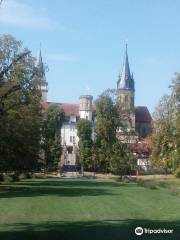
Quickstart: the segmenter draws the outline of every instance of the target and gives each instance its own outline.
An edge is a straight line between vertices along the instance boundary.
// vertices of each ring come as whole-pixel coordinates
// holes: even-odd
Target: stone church
[[[134,144],[139,141],[143,141],[151,132],[151,125],[152,119],[148,109],[146,106],[134,106],[135,90],[135,84],[134,77],[130,70],[127,48],[126,44],[124,61],[121,73],[117,82],[117,100],[120,105],[123,112],[122,118],[127,131],[126,137],[121,129],[119,129],[117,134],[120,140]],[[46,80],[44,67],[41,54],[40,52],[39,61],[39,67],[41,71],[42,85],[41,84],[42,99],[44,106],[47,107],[51,105],[55,105],[64,110],[65,116],[65,120],[61,130],[61,136],[63,149],[62,164],[75,164],[77,151],[78,151],[78,140],[76,125],[80,118],[88,119],[90,121],[95,124],[96,113],[93,104],[93,96],[89,95],[80,95],[78,104],[68,103],[56,103],[47,101],[48,88],[48,84]]]

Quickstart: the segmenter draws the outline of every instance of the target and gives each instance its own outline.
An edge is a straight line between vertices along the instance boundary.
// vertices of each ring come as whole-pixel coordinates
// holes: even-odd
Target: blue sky
[[[179,12],[180,6],[180,1],[175,0],[84,0],[5,0],[0,9],[0,33],[5,34],[10,33],[23,42],[25,46],[32,50],[33,54],[37,57],[41,41],[43,58],[49,68],[47,75],[49,86],[48,100],[59,102],[70,102],[74,103],[79,101],[79,95],[84,94],[92,94],[95,98],[105,89],[115,87],[121,70],[124,56],[125,44],[128,40],[128,51],[131,71],[134,73],[136,92],[135,105],[147,106],[152,113],[154,109],[163,93],[168,93],[168,86],[174,76],[174,72],[180,71],[180,16]]]

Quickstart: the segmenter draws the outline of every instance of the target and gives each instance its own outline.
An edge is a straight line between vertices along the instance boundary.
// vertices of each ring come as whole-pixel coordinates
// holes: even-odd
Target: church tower
[[[134,79],[133,74],[131,74],[129,64],[127,49],[127,45],[126,43],[125,56],[125,57],[121,74],[120,75],[117,84],[117,100],[124,114],[124,121],[128,127],[129,130],[135,129],[135,123],[134,104],[134,92],[135,94]]]
[[[134,108],[134,94],[135,90],[134,85],[134,81],[133,74],[130,73],[130,70],[128,56],[127,49],[127,45],[126,43],[125,57],[121,74],[120,75],[117,83],[117,87],[118,99],[119,103],[121,106],[123,110],[130,110]]]
[[[42,102],[47,102],[48,85],[48,84],[46,80],[45,71],[45,67],[43,62],[42,59],[41,49],[40,49],[38,62],[37,65],[38,73],[38,77],[40,80],[40,88],[42,96],[41,95]]]

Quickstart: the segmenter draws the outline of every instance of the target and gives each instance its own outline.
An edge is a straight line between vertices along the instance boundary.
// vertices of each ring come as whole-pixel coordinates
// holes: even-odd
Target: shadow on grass
[[[50,222],[39,224],[32,224],[20,223],[12,225],[8,224],[3,226],[4,227],[4,231],[0,233],[0,239],[11,240],[32,240],[41,240],[41,239],[45,240],[49,239],[56,240],[70,240],[74,239],[83,240],[122,240],[149,239],[153,239],[162,240],[160,239],[176,240],[180,239],[180,221],[169,222],[161,221],[155,221],[131,219],[125,220],[113,220],[82,222]],[[175,230],[173,234],[144,234],[140,236],[135,236],[134,230],[138,225],[144,228],[157,229],[162,228],[171,229]],[[5,229],[10,229],[6,231]]]
[[[27,197],[31,197],[53,195],[61,197],[70,197],[89,196],[97,196],[114,195],[112,192],[105,189],[99,189],[93,188],[89,189],[83,188],[69,188],[63,187],[63,188],[43,187],[22,187],[24,186],[19,187],[15,186],[17,187],[10,187],[4,188],[2,192],[0,192],[0,198],[8,198]]]
[[[121,183],[120,183],[112,181],[98,181],[94,179],[93,180],[75,179],[54,179],[40,180],[35,179],[31,180],[27,180],[16,183],[19,185],[24,185],[39,186],[57,186],[62,187],[60,186],[75,187],[112,187],[118,187],[123,184]]]
[[[65,180],[61,179],[57,180],[54,179],[50,180],[38,180],[34,179],[36,180],[24,180],[19,182],[6,184],[1,184],[0,187],[0,198],[5,198],[26,197],[30,197],[50,195],[63,196],[73,197],[80,196],[98,196],[103,195],[101,196],[110,195],[115,195],[115,193],[111,191],[113,187],[118,187],[127,186],[126,184],[119,183],[115,182],[104,182],[81,180]],[[135,186],[132,184],[133,185],[129,184],[127,185],[130,186]]]

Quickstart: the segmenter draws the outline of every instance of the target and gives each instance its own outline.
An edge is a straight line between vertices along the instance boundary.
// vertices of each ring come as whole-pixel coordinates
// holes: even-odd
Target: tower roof
[[[45,75],[45,71],[43,62],[42,57],[41,49],[40,49],[38,63],[39,72],[40,72],[42,77],[46,76]]]
[[[130,70],[128,56],[127,49],[127,45],[126,43],[125,57],[123,66],[121,74],[119,77],[119,79],[117,83],[117,88],[120,89],[129,89],[134,91],[134,82],[133,75],[131,75]]]
[[[41,48],[40,48],[38,61],[37,66],[38,70],[38,74],[41,80],[42,85],[47,85],[45,73],[45,68],[42,58]]]

